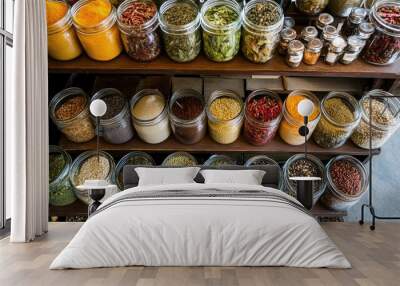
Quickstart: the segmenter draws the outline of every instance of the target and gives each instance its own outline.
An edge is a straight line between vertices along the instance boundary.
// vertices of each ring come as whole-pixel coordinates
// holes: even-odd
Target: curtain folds
[[[48,80],[47,53],[47,30],[45,18],[45,0],[17,0],[15,4],[14,46],[13,50],[15,61],[13,77],[13,93],[6,100],[6,188],[10,188],[12,193],[11,228],[11,234],[10,241],[15,242],[29,242],[47,231],[48,211]]]

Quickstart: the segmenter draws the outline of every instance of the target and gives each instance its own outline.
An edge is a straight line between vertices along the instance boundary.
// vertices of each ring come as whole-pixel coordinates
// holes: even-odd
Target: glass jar
[[[363,1],[364,0],[335,0],[329,2],[329,10],[335,15],[339,17],[348,17],[350,14],[353,8],[360,7]]]
[[[48,49],[49,56],[57,60],[65,61],[74,59],[81,55],[82,51],[72,23],[72,19],[71,15],[70,8],[65,2],[58,0],[51,0],[46,2],[47,18]],[[61,19],[49,19],[53,9],[57,10],[62,9],[66,11]]]
[[[296,39],[297,35],[296,31],[294,29],[290,28],[286,28],[282,30],[280,34],[280,43],[278,49],[279,54],[284,55],[286,55],[288,46],[291,41]]]
[[[199,15],[198,6],[191,0],[169,0],[160,6],[159,20],[163,38],[164,47],[167,54],[171,59],[177,62],[189,62],[196,58],[200,52],[201,48],[200,13]],[[180,13],[179,16],[175,14]]]
[[[289,43],[286,58],[286,63],[291,67],[298,67],[300,64],[303,58],[304,50],[304,45],[301,41],[297,40],[294,40]]]
[[[327,53],[327,51],[331,42],[339,36],[339,33],[336,27],[329,25],[323,29],[322,35],[321,33],[321,38],[323,42],[323,45],[322,56],[325,57]]]
[[[342,55],[347,45],[347,44],[346,40],[342,37],[338,37],[335,39],[329,44],[325,58],[325,63],[329,64],[330,65],[334,65],[338,62]]]
[[[170,129],[168,117],[168,106],[165,98],[159,90],[155,89],[143,89],[134,95],[134,96],[131,100],[130,104],[132,120],[133,124],[138,135],[144,142],[151,144],[157,144],[166,140],[170,134]]]
[[[87,151],[80,154],[73,162],[70,171],[69,178],[70,182],[74,189],[75,194],[78,198],[80,200],[86,204],[90,205],[91,199],[88,194],[88,190],[79,190],[77,187],[84,184],[86,180],[104,180],[109,183],[111,183],[114,176],[115,169],[115,165],[113,157],[109,153],[102,151],[96,152],[98,151]],[[117,192],[117,188],[107,188],[105,195],[99,202],[102,202]]]
[[[283,167],[283,191],[292,196],[296,198],[297,196],[297,182],[289,179],[292,177],[315,177],[322,179],[313,183],[313,204],[314,206],[323,193],[325,189],[326,183],[324,177],[324,165],[321,160],[314,156],[309,154],[298,154],[289,158],[286,162]]]
[[[275,136],[282,118],[282,101],[278,94],[271,91],[262,89],[253,91],[246,99],[245,108],[244,136],[249,143],[255,145],[264,145],[271,141]]]
[[[118,7],[117,15],[118,25],[125,50],[128,55],[135,60],[144,62],[154,60],[160,53],[161,47],[159,34],[157,29],[159,25],[157,8],[154,2],[150,0],[131,0],[125,1]],[[146,17],[141,15],[142,10],[147,11]]]
[[[364,166],[360,161],[355,158],[351,156],[346,155],[342,155],[331,159],[327,164],[324,177],[326,181],[326,190],[321,198],[321,203],[330,209],[340,211],[344,211],[351,207],[359,201],[368,187],[368,175],[366,170]],[[347,184],[353,186],[357,186],[359,189],[358,193],[354,194],[349,194],[344,191],[341,187],[336,185],[333,177],[332,166],[335,166],[339,162],[345,162],[347,165],[346,170],[342,170],[345,172],[340,172],[340,168],[343,168],[343,165],[339,167],[339,170],[334,170],[334,172],[339,172],[343,174],[351,174],[347,170],[348,167],[355,171],[360,175],[354,178],[350,177],[347,179]],[[348,180],[353,180],[355,181],[349,184]],[[340,178],[341,180],[344,178]]]
[[[343,146],[350,137],[354,130],[358,125],[361,118],[361,111],[357,100],[349,94],[344,92],[332,92],[323,98],[321,105],[321,118],[314,132],[313,137],[314,141],[320,146],[324,148],[337,148]]]
[[[367,11],[363,8],[353,8],[343,27],[342,31],[344,36],[348,37],[356,34],[359,26],[365,19],[367,15]]]
[[[225,62],[233,59],[238,52],[240,47],[241,25],[241,10],[240,6],[237,2],[228,0],[209,0],[201,7],[201,24],[203,31],[203,47],[205,55],[212,61],[221,62]],[[228,15],[223,18],[222,16],[218,16],[216,20],[213,14]]]
[[[283,25],[284,17],[282,9],[276,2],[269,0],[254,0],[247,3],[244,8],[242,13],[243,23],[243,30],[241,48],[242,52],[246,58],[255,63],[265,63],[273,57],[274,55],[280,39],[280,35]],[[259,21],[261,23],[255,23],[254,16],[258,19],[264,19]],[[266,7],[266,11],[262,11],[262,7]],[[264,20],[269,18],[271,16],[272,20]],[[268,9],[272,7],[274,9]]]
[[[310,41],[318,36],[318,31],[316,27],[312,26],[307,26],[301,31],[300,38],[300,39],[303,43],[305,45]]]
[[[320,33],[322,34],[323,31],[325,27],[329,25],[333,25],[334,21],[334,17],[328,13],[321,13],[318,17],[318,19],[316,23],[316,26]]]
[[[340,62],[347,65],[352,63],[357,59],[365,45],[366,42],[357,36],[351,36],[347,38],[347,40],[348,44],[343,54],[340,59]]]
[[[169,116],[172,130],[177,140],[184,144],[194,144],[202,140],[206,133],[207,123],[204,98],[198,91],[191,89],[182,89],[175,91],[169,102]]]
[[[213,154],[215,155],[211,155],[204,163],[203,166],[211,167],[215,167],[232,166],[237,165],[237,163],[235,159],[227,155],[217,154]]]
[[[317,38],[315,38],[308,43],[305,49],[303,60],[304,63],[308,65],[315,65],[318,61],[320,57],[323,44],[321,40]]]
[[[99,121],[99,135],[102,136],[105,141],[112,144],[120,144],[125,143],[132,139],[134,135],[134,131],[132,126],[128,100],[119,90],[112,88],[106,88],[101,90],[94,94],[91,101],[98,99],[103,100],[107,106],[107,110],[104,116],[101,117]],[[93,118],[94,123],[95,122],[96,118]]]
[[[368,149],[370,148],[369,142],[370,132],[370,110],[372,109],[372,115],[371,113],[372,118],[371,123],[372,130],[371,134],[372,140],[372,147],[373,149],[382,147],[386,142],[393,135],[400,125],[400,100],[394,97],[389,93],[382,90],[372,90],[362,97],[360,101],[360,104],[362,116],[359,126],[355,130],[351,138],[354,143],[361,148]],[[371,109],[369,99],[371,98],[372,107]],[[381,96],[389,96],[387,97],[379,97]]]
[[[167,156],[163,161],[161,165],[161,166],[172,167],[191,167],[199,165],[195,157],[190,154],[186,152],[176,152]]]
[[[319,99],[311,92],[303,90],[296,90],[289,94],[284,103],[283,112],[283,118],[280,125],[279,132],[280,136],[282,140],[291,145],[301,145],[305,143],[311,136],[320,119],[320,106]],[[309,132],[306,138],[299,133],[299,129],[304,125],[304,117],[298,113],[298,105],[303,99],[307,99],[312,101],[314,105],[313,113],[309,117],[309,122],[307,126],[309,130]]]
[[[90,118],[89,109],[89,98],[83,90],[79,88],[74,87],[68,88],[61,91],[54,96],[50,102],[49,109],[50,117],[58,128],[67,138],[69,140],[76,143],[81,143],[89,141],[95,137],[95,130]]]
[[[285,15],[284,20],[283,28],[294,28],[296,24],[295,19],[292,17],[286,16]]]
[[[282,190],[283,176],[282,168],[280,166],[275,160],[265,155],[257,155],[247,159],[244,165],[245,167],[258,166],[275,166],[277,170],[279,180],[277,186],[279,190]]]
[[[358,27],[356,35],[357,36],[361,39],[365,41],[367,41],[375,31],[375,27],[372,23],[366,22],[362,22]]]
[[[310,16],[316,15],[320,13],[326,8],[329,3],[329,0],[295,0],[296,6],[299,10],[301,12],[307,15],[312,15]]]
[[[49,201],[50,205],[57,206],[64,206],[69,205],[75,202],[77,198],[76,198],[69,180],[69,173],[72,162],[71,156],[61,148],[57,146],[51,145],[49,147]]]
[[[370,14],[370,21],[376,26],[376,30],[367,43],[365,49],[364,60],[371,64],[380,65],[387,65],[392,64],[398,60],[400,56],[400,2],[396,1],[391,1],[383,0],[385,1],[380,1],[375,5],[373,7]],[[392,15],[393,18],[384,19],[383,14]],[[397,23],[395,24],[389,24],[389,20]],[[382,8],[387,10],[385,12],[381,12]],[[392,11],[391,13],[387,11],[388,9]]]
[[[102,61],[108,61],[113,59],[121,53],[122,47],[120,36],[116,22],[116,12],[114,7],[110,4],[108,0],[81,0],[72,7],[71,11],[74,25],[76,29],[78,37],[84,49],[89,57],[95,60]],[[109,10],[108,15],[103,19],[96,21],[99,17],[94,17],[99,10],[97,9],[101,9],[105,12]],[[91,11],[83,11],[87,9]]]
[[[217,90],[212,92],[208,100],[206,109],[208,120],[209,133],[212,139],[218,143],[223,144],[231,144],[239,138],[243,122],[244,112],[243,102],[239,95],[229,90]]]

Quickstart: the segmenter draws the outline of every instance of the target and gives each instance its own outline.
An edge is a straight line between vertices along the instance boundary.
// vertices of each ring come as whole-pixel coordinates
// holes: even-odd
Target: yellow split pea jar
[[[46,7],[47,28],[48,34],[48,50],[49,56],[55,59],[64,61],[71,60],[79,56],[82,52],[79,42],[72,24],[72,19],[69,6],[64,1],[54,0],[46,0]]]
[[[119,31],[116,22],[116,11],[115,9],[108,0],[81,0],[72,7],[72,16],[74,25],[76,28],[79,39],[89,57],[95,60],[102,61],[112,60],[120,54],[122,50],[122,46]]]

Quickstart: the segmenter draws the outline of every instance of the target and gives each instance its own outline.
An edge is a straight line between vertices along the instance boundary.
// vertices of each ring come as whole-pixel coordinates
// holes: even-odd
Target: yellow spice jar
[[[79,42],[72,24],[72,19],[69,6],[64,1],[56,0],[46,0],[46,12],[48,36],[48,52],[49,56],[55,59],[64,61],[71,60],[79,56],[82,52]]]
[[[307,91],[301,90],[296,90],[290,93],[285,101],[283,111],[283,118],[280,125],[279,132],[281,138],[287,143],[291,145],[301,145],[305,143],[305,138],[299,132],[300,127],[304,125],[304,120],[303,116],[299,114],[298,110],[298,106],[301,101],[305,99],[308,99],[312,101],[314,106],[312,114],[309,117],[309,121],[307,126],[309,130],[307,137],[307,141],[310,138],[316,127],[319,121],[320,117],[320,108],[319,99],[312,93]]]
[[[76,28],[79,39],[89,57],[95,60],[102,61],[112,60],[120,54],[122,50],[122,46],[119,31],[116,22],[116,11],[115,9],[108,0],[81,0],[72,7],[72,16],[74,25]]]

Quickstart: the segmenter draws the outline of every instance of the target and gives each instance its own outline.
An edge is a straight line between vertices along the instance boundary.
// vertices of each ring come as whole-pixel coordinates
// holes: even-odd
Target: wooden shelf
[[[228,145],[219,144],[213,141],[210,137],[206,136],[203,140],[196,144],[192,145],[185,145],[179,142],[172,136],[161,144],[148,144],[136,138],[124,144],[117,145],[107,143],[100,139],[100,149],[107,151],[134,151],[157,152],[168,152],[183,151],[195,153],[220,153],[224,152],[241,153],[247,152],[254,153],[267,153],[271,154],[278,153],[299,153],[304,152],[304,146],[291,146],[282,141],[279,136],[276,136],[273,141],[264,146],[255,146],[248,143],[241,137],[233,143]],[[325,149],[317,146],[311,139],[307,145],[309,153],[319,155],[343,155],[368,156],[368,151],[357,147],[351,142],[337,149]],[[96,139],[85,143],[73,143],[62,136],[59,143],[61,147],[70,152],[79,151],[96,150]],[[373,154],[379,154],[380,150],[376,149]]]
[[[164,74],[169,75],[181,74],[188,75],[192,74],[199,75],[272,75],[295,76],[330,77],[374,78],[387,78],[385,79],[398,78],[400,75],[400,65],[396,64],[388,66],[377,66],[371,65],[359,60],[350,65],[337,64],[336,66],[330,66],[321,62],[313,66],[308,66],[303,64],[298,68],[290,68],[285,62],[284,58],[280,56],[276,56],[265,64],[256,64],[250,62],[240,55],[236,56],[233,60],[225,63],[218,63],[210,61],[202,54],[198,56],[195,60],[189,63],[176,63],[162,55],[152,62],[145,63],[137,62],[131,59],[126,54],[122,54],[114,60],[107,62],[102,62],[91,60],[86,56],[82,56],[75,60],[63,62],[50,59],[48,65],[50,73],[98,73],[139,74]]]

